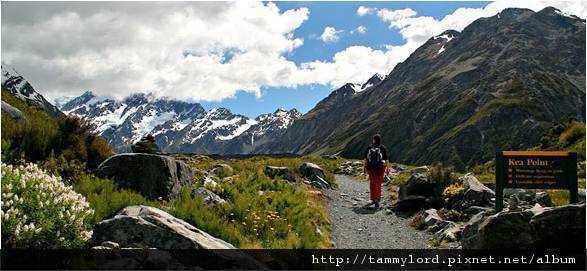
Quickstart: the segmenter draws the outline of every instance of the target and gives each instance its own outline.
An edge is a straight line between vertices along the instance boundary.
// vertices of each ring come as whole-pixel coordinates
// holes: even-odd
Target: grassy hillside
[[[234,173],[220,172],[214,178],[219,185],[210,189],[226,200],[227,204],[209,207],[205,205],[201,198],[193,198],[191,191],[200,186],[200,181],[190,187],[184,187],[177,199],[169,201],[151,201],[131,190],[120,189],[113,180],[97,178],[90,170],[113,153],[102,138],[89,132],[89,127],[77,118],[54,119],[44,112],[30,107],[4,90],[1,99],[22,111],[27,119],[27,123],[19,123],[6,114],[2,114],[2,166],[10,164],[37,171],[37,167],[46,172],[37,174],[33,183],[61,182],[83,196],[92,212],[79,226],[90,230],[96,223],[113,216],[126,206],[139,204],[157,207],[187,221],[197,227],[238,247],[255,248],[326,248],[331,246],[329,239],[330,223],[324,196],[320,191],[301,182],[295,185],[280,179],[272,180],[263,173],[265,165],[286,166],[293,170],[301,181],[299,167],[305,162],[315,162],[324,168],[327,181],[336,186],[332,172],[341,161],[310,157],[290,159],[275,159],[260,157],[243,160],[214,160],[204,156],[190,157],[179,155],[175,158],[186,160],[197,172],[196,181],[203,177],[203,173],[219,163],[226,163],[234,168]],[[2,222],[11,227],[2,227],[2,243],[3,247],[62,248],[77,248],[88,246],[85,230],[67,230],[71,235],[64,240],[59,238],[45,238],[49,236],[58,236],[66,230],[54,222],[61,219],[45,201],[28,202],[43,198],[43,192],[37,189],[17,190],[2,183],[2,193],[6,196],[8,191],[26,199],[25,203],[35,206],[45,205],[40,218],[38,210],[24,209],[15,214],[3,205],[3,213],[11,212],[10,216],[2,216]],[[33,223],[40,225],[51,225],[32,235],[19,234],[17,225],[28,225]],[[3,177],[9,178],[12,183],[20,183],[25,176],[2,171]],[[11,208],[30,208],[16,201]],[[32,162],[37,165],[23,165]]]

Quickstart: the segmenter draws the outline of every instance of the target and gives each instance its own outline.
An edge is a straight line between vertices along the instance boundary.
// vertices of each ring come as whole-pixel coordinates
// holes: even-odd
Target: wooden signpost
[[[496,159],[496,212],[503,210],[503,188],[510,188],[537,189],[566,189],[570,190],[570,202],[574,203],[578,202],[577,163],[577,157],[576,153],[570,152],[514,151],[497,152]]]

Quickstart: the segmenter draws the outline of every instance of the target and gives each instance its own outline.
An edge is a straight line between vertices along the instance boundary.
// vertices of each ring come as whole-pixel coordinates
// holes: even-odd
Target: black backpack
[[[380,147],[372,147],[368,150],[366,160],[367,158],[367,168],[372,169],[381,169],[385,167],[385,164],[383,158],[383,154]]]

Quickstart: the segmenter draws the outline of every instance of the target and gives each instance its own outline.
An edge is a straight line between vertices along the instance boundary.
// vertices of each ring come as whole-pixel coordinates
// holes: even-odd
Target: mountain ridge
[[[79,96],[71,99],[60,107],[66,114],[78,116],[87,119],[96,126],[94,131],[106,138],[116,152],[130,152],[130,145],[137,141],[146,134],[154,135],[157,143],[163,151],[170,152],[224,154],[245,154],[250,152],[260,145],[279,135],[302,115],[295,109],[290,110],[278,109],[272,113],[264,114],[252,119],[242,115],[234,114],[227,108],[214,108],[207,111],[198,103],[194,103],[172,100],[165,98],[158,98],[151,94],[136,93],[119,100],[107,97],[97,97],[90,90]]]
[[[394,161],[411,164],[428,164],[440,161],[461,169],[491,159],[497,150],[526,148],[536,144],[548,125],[567,115],[584,122],[585,94],[585,20],[562,15],[553,7],[537,12],[521,9],[507,9],[492,17],[478,19],[461,31],[447,31],[430,39],[394,68],[377,86],[345,99],[333,94],[323,100],[290,128],[281,139],[263,148],[263,152],[290,152],[302,154],[339,154],[359,159],[374,133],[381,133]],[[331,102],[336,98],[338,103]]]

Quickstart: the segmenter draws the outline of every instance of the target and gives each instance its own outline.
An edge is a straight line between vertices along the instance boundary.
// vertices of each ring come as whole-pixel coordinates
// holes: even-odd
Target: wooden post
[[[503,193],[505,177],[503,174],[504,164],[503,153],[501,152],[497,152],[496,155],[496,161],[495,165],[496,179],[495,203],[496,213],[502,211],[503,207]]]
[[[578,186],[577,165],[577,153],[573,152],[569,153],[569,181],[570,199],[570,203],[578,203],[579,199],[578,198]]]

